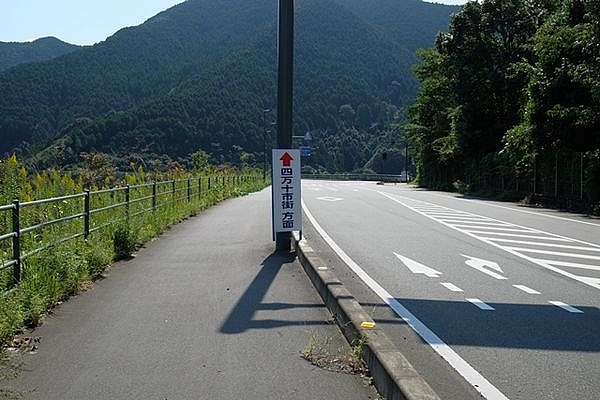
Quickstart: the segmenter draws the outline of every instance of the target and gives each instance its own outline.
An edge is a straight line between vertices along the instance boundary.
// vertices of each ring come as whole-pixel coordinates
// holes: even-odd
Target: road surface
[[[416,189],[403,184],[376,185],[372,182],[303,181],[303,203],[306,217],[304,235],[322,258],[331,263],[342,280],[443,399],[487,398],[492,399],[600,399],[600,311],[600,220],[548,210],[528,208],[511,204],[477,200],[455,195]]]

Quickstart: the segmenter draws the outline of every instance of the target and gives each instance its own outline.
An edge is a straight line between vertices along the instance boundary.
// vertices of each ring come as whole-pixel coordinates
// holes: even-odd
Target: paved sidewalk
[[[315,341],[335,352],[349,350],[337,327],[329,323],[330,315],[296,259],[288,256],[273,254],[270,223],[270,190],[227,201],[177,226],[139,251],[132,260],[117,263],[93,288],[58,307],[32,335],[40,338],[39,351],[24,357],[23,369],[18,379],[11,382],[11,389],[24,394],[24,399],[64,400],[105,399],[278,399],[363,399],[378,398],[373,388],[365,385],[360,376],[328,371],[314,366],[300,357],[300,352]]]

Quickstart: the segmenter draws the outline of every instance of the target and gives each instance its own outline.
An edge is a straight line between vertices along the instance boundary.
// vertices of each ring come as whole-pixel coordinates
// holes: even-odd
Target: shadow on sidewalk
[[[295,253],[279,253],[275,252],[265,259],[262,264],[262,268],[241,297],[219,330],[223,334],[239,334],[251,329],[271,329],[284,326],[301,325],[327,325],[327,321],[319,320],[289,320],[267,319],[254,319],[256,312],[260,310],[267,311],[279,311],[288,309],[307,308],[322,308],[326,307],[322,303],[314,304],[272,303],[262,303],[267,292],[274,282],[276,277],[284,265],[294,262],[296,256]]]

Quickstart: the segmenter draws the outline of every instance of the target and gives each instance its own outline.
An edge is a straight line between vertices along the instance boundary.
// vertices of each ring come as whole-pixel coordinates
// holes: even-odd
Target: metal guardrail
[[[303,179],[328,180],[349,181],[373,181],[395,183],[406,183],[406,176],[387,174],[309,174],[303,173],[302,176]]]
[[[22,266],[25,259],[59,244],[81,237],[86,239],[93,233],[122,222],[130,223],[130,219],[149,213],[155,212],[162,207],[168,207],[181,202],[201,201],[203,196],[212,190],[230,186],[235,186],[260,178],[253,176],[211,176],[148,183],[96,191],[86,190],[82,193],[59,197],[26,202],[22,202],[16,199],[9,205],[0,206],[0,256],[4,255],[7,261],[0,260],[0,271],[13,268],[12,285],[19,283],[22,277]],[[60,224],[63,229],[62,235],[48,240],[48,236],[41,233]],[[30,236],[43,237],[41,242]],[[22,226],[25,222],[30,225]]]

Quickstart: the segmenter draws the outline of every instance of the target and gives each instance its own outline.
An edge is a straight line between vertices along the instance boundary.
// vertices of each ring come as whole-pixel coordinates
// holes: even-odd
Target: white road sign
[[[274,234],[280,232],[302,231],[301,184],[301,157],[299,149],[273,149],[272,156],[273,176],[272,193],[273,223],[273,230]]]

